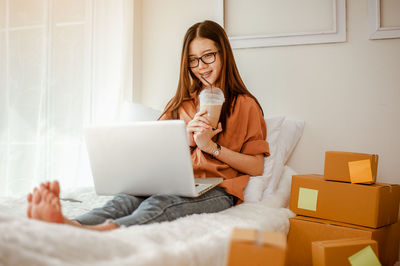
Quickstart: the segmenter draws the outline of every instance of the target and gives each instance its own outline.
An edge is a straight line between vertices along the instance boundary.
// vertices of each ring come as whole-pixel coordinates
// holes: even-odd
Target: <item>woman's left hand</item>
[[[194,133],[194,140],[196,143],[197,147],[204,151],[208,153],[212,153],[213,151],[214,146],[215,146],[213,141],[212,140],[213,137],[219,133],[222,132],[222,127],[221,123],[218,123],[218,128],[214,130],[210,128],[201,130]]]

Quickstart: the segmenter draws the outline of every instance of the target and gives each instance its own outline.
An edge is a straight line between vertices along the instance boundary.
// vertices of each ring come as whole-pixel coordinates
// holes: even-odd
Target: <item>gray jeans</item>
[[[155,195],[148,197],[142,197],[123,194],[119,194],[105,204],[103,207],[94,209],[74,219],[84,225],[94,225],[103,223],[107,220],[113,220],[112,222],[120,226],[126,226],[155,223],[156,222],[171,221],[181,217],[193,214],[210,213],[218,212],[234,206],[235,197],[227,193],[223,188],[216,187],[196,198],[183,197],[170,195]]]

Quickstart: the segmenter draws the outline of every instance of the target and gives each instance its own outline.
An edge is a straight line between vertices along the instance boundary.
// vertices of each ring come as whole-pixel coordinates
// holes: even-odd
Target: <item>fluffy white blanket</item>
[[[25,212],[26,206],[25,199],[0,199],[0,265],[130,265],[225,265],[228,253],[231,232],[234,227],[248,228],[287,233],[289,228],[289,218],[295,215],[287,207],[290,191],[291,175],[296,173],[286,166],[276,192],[259,202],[255,203],[246,202],[219,213],[211,214],[191,215],[172,222],[135,226],[120,229],[108,232],[95,232],[64,225],[50,224],[25,218]],[[73,217],[102,204],[109,198],[96,196],[93,190],[87,188],[61,194],[63,198],[72,198],[83,202],[62,201],[63,212],[69,217]]]

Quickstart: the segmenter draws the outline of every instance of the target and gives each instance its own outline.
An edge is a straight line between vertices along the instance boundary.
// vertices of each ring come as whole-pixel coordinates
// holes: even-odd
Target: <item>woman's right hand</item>
[[[193,134],[197,133],[201,133],[205,131],[207,129],[211,129],[211,126],[209,120],[203,116],[207,113],[207,110],[203,110],[196,113],[193,119],[188,123],[186,128],[189,139],[189,145],[193,147],[196,146],[196,142],[194,140]]]

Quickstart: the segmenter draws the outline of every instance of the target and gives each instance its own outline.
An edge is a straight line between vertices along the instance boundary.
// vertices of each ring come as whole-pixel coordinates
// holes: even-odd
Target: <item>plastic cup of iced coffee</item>
[[[199,96],[200,106],[200,112],[206,110],[207,110],[207,113],[203,116],[205,117],[209,120],[213,129],[217,128],[223,103],[224,103],[225,100],[224,95],[221,89],[214,87],[210,88],[206,88],[202,90]]]

